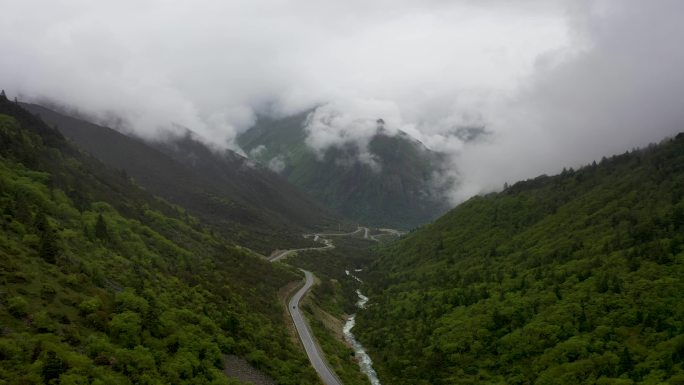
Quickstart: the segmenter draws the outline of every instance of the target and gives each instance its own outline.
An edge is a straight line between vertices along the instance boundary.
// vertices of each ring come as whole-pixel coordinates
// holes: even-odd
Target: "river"
[[[380,382],[375,371],[372,366],[372,360],[365,350],[361,343],[357,341],[351,330],[355,325],[355,313],[348,318],[348,319],[343,328],[343,332],[346,340],[352,347],[358,360],[362,372],[367,375],[372,385],[380,385]],[[359,309],[364,309],[367,302],[368,302],[369,298],[363,295],[360,290],[356,290],[359,299],[356,304]]]

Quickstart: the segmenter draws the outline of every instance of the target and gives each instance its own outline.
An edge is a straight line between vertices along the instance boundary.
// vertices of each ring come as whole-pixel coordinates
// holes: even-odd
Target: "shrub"
[[[95,297],[96,298],[91,298],[83,300],[78,306],[79,309],[82,314],[85,315],[91,314],[99,310],[102,305],[100,299]]]
[[[24,298],[20,296],[16,296],[8,299],[8,309],[11,314],[16,317],[22,317],[27,315],[28,306],[28,302]]]

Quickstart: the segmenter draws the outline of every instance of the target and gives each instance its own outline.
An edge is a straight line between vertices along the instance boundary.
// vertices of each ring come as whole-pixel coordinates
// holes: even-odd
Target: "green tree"
[[[46,354],[41,373],[45,383],[50,384],[52,380],[58,379],[62,373],[66,371],[67,367],[66,363],[60,358],[57,355],[54,351],[48,351]]]
[[[44,212],[40,211],[36,216],[33,224],[40,237],[39,252],[39,256],[49,263],[55,264],[60,251],[56,235]]]
[[[7,304],[10,314],[16,317],[22,317],[27,315],[28,303],[24,298],[20,296],[16,296],[9,299]]]
[[[129,311],[125,311],[122,313],[114,315],[109,323],[109,328],[111,336],[125,346],[132,347],[138,344],[140,340],[140,335],[142,328],[141,322],[142,322],[140,315],[134,312]]]
[[[619,368],[620,372],[619,374],[631,372],[634,368],[634,362],[629,351],[627,347],[624,348],[619,356]]]
[[[20,222],[26,224],[30,224],[32,218],[32,214],[28,202],[26,198],[23,194],[17,194],[17,195],[14,201],[14,207],[13,214],[15,219]]]
[[[47,262],[51,264],[55,264],[56,260],[60,253],[60,251],[54,231],[50,230],[42,234],[39,249],[39,255]]]
[[[102,240],[100,241],[108,242],[110,239],[108,230],[107,225],[104,219],[102,214],[100,213],[98,217],[97,221],[95,225],[95,234],[96,238]]]

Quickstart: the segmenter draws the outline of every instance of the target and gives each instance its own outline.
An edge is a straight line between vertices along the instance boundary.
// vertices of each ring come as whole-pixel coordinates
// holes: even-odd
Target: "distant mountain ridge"
[[[279,119],[260,117],[254,126],[239,136],[237,142],[251,158],[277,171],[291,182],[310,194],[338,213],[361,223],[375,226],[408,229],[424,224],[434,219],[450,207],[444,194],[434,187],[434,177],[443,165],[443,156],[426,148],[422,143],[402,132],[396,135],[388,135],[380,125],[371,140],[368,149],[380,167],[379,171],[357,160],[359,150],[353,145],[329,148],[323,155],[322,160],[306,143],[307,133],[305,127],[307,112]]]
[[[214,152],[193,137],[191,133],[167,142],[147,143],[139,139],[125,135],[115,130],[72,117],[35,104],[21,104],[24,108],[40,115],[42,119],[54,126],[73,142],[115,169],[123,170],[139,184],[154,194],[183,207],[213,225],[229,238],[237,243],[267,254],[275,248],[309,244],[300,234],[307,231],[337,225],[341,219],[276,174],[231,151]]]

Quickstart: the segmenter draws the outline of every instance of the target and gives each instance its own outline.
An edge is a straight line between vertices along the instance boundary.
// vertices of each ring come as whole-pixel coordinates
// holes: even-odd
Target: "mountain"
[[[154,197],[123,175],[74,147],[59,132],[0,94],[0,319],[0,383],[43,384],[158,384],[163,383],[236,384],[223,374],[224,354],[240,355],[281,384],[312,384],[319,380],[284,326],[284,312],[276,294],[280,287],[300,277],[291,268],[270,263],[232,244],[183,210]]]
[[[115,130],[72,117],[38,105],[21,104],[28,110],[39,115],[77,145],[113,168],[121,170],[150,192],[187,209],[218,230],[232,241],[266,254],[277,248],[304,246],[309,243],[300,234],[316,229],[337,225],[342,220],[278,175],[229,150],[219,152],[211,150],[199,141],[189,132],[183,136],[163,142],[149,143],[123,134]]]
[[[291,182],[343,216],[367,225],[409,229],[428,222],[447,210],[449,206],[443,195],[433,187],[433,177],[444,162],[441,155],[429,150],[421,143],[404,133],[390,137],[380,126],[369,144],[369,150],[380,166],[381,170],[375,170],[367,164],[356,161],[358,150],[352,146],[328,149],[321,160],[306,143],[307,134],[305,127],[307,112],[280,119],[260,117],[254,126],[238,137],[238,143],[251,158],[277,171]]]
[[[368,283],[369,309],[357,314],[355,332],[369,351],[382,381],[393,384],[684,384],[684,133],[675,138],[574,170],[517,183],[501,192],[472,198],[429,225],[382,249],[364,281]]]

